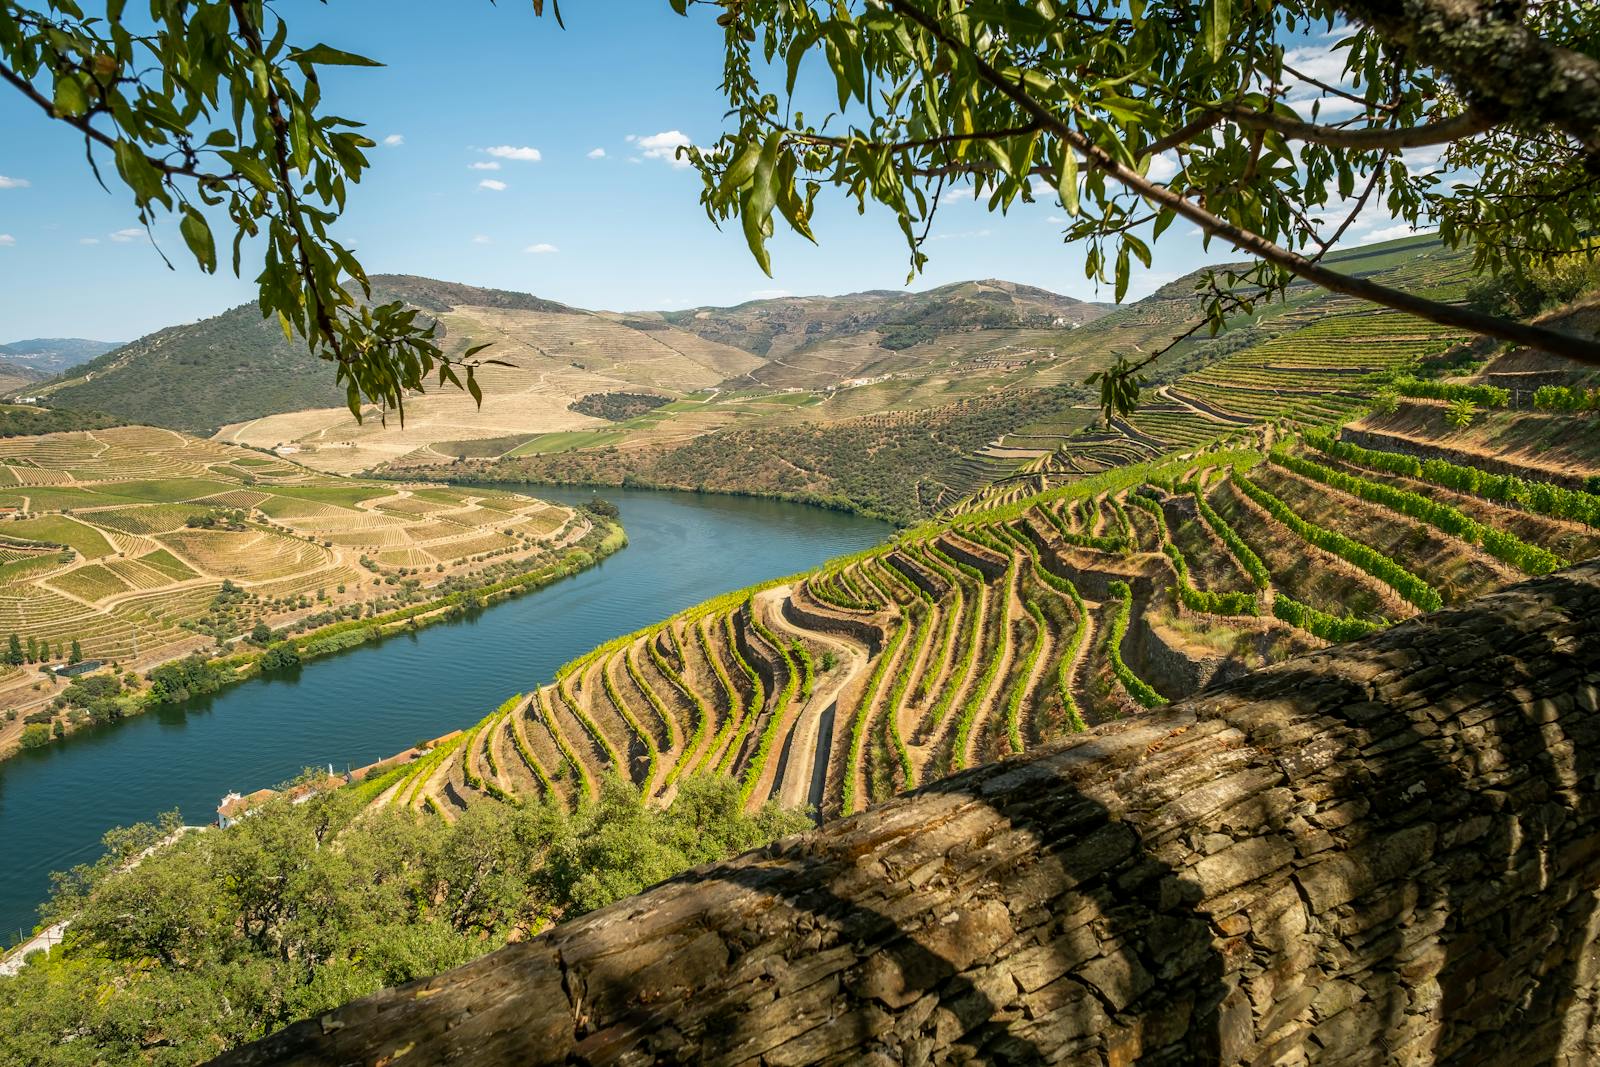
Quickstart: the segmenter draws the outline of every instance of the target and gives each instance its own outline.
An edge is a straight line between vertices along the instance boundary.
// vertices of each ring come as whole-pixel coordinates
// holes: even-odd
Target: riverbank
[[[144,676],[145,688],[114,694],[119,710],[113,723],[163,707],[214,693],[275,670],[294,669],[303,663],[406,632],[411,632],[547,586],[584,571],[627,546],[627,536],[620,523],[598,516],[590,516],[590,528],[580,540],[565,547],[559,561],[513,577],[462,589],[370,617],[333,622],[251,651],[208,657],[196,652],[180,654],[149,665]],[[79,730],[104,724],[86,716],[78,722],[55,716],[55,726],[41,744],[25,744],[26,728],[0,741],[0,762],[27,748],[37,748],[63,740]],[[41,707],[50,705],[64,694],[51,692],[38,702]]]
[[[596,492],[626,489],[749,498],[796,504],[849,514],[903,528],[928,521],[933,515],[909,515],[878,509],[844,495],[827,495],[813,492],[757,489],[748,486],[688,484],[654,480],[630,472],[625,478],[539,479],[510,476],[490,465],[453,473],[450,467],[413,468],[393,471],[377,470],[364,473],[362,477],[370,480],[408,482],[424,476],[430,481],[456,486],[482,486],[522,491],[530,489],[590,489]]]

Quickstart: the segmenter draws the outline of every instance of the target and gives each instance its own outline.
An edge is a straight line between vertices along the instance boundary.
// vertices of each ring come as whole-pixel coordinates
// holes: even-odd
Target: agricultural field
[[[0,557],[0,643],[15,633],[30,663],[51,663],[66,655],[75,640],[85,658],[145,663],[235,640],[261,622],[279,632],[321,615],[345,617],[418,598],[442,582],[468,585],[479,572],[545,559],[587,532],[589,521],[570,509],[501,490],[466,490],[416,484],[355,482],[321,474],[278,458],[168,430],[134,426],[0,439]],[[12,671],[0,684],[0,690],[35,679],[31,671]]]
[[[451,818],[474,805],[545,796],[574,807],[597,797],[607,775],[624,775],[653,803],[668,804],[691,776],[728,776],[752,812],[771,799],[831,819],[958,769],[1027,751],[1099,723],[1136,717],[1211,684],[1600,554],[1600,406],[1582,374],[1521,403],[1492,383],[1524,354],[1504,353],[1459,373],[1431,374],[1427,362],[1452,339],[1412,325],[1407,336],[1383,317],[1340,313],[1312,323],[1308,344],[1267,342],[1207,367],[1202,377],[1223,392],[1216,406],[1187,403],[1188,380],[1163,388],[1110,435],[1138,443],[1042,492],[1022,478],[991,483],[935,521],[905,529],[891,543],[803,575],[722,597],[599,648],[564,667],[553,681],[418,757],[374,802],[412,806]],[[1225,400],[1271,393],[1249,386],[1263,374],[1305,375],[1308,366],[1333,386],[1259,413]],[[1546,452],[1488,460],[1488,451],[1507,440],[1547,441]],[[1445,417],[1460,396],[1479,396],[1488,406],[1458,426]]]

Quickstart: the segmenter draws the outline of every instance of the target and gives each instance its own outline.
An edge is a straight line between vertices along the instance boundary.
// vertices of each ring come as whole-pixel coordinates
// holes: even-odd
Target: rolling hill
[[[1048,357],[1037,345],[1105,314],[1106,308],[1008,282],[968,282],[914,294],[884,292],[761,301],[726,309],[699,308],[684,312],[590,312],[522,294],[407,276],[374,276],[374,299],[402,299],[434,316],[452,350],[492,340],[494,356],[515,366],[484,371],[486,405],[480,413],[467,397],[444,391],[420,397],[408,409],[405,428],[357,424],[343,408],[327,366],[310,357],[247,304],[206,321],[164,330],[96,359],[46,388],[51,405],[109,411],[196,433],[222,429],[223,439],[265,447],[290,444],[311,465],[344,473],[366,469],[452,441],[458,446],[434,458],[447,460],[462,449],[496,456],[540,433],[573,433],[577,443],[606,428],[605,422],[569,407],[587,396],[643,392],[696,403],[675,413],[670,436],[681,441],[762,412],[716,401],[727,395],[793,390],[821,392],[864,381],[900,381],[909,386],[902,407],[934,406],[973,393],[926,380],[946,372],[985,377],[998,365]]]
[[[1186,340],[1152,369],[1155,391],[1135,418],[1100,426],[1095,396],[1080,383],[1117,353],[1135,356],[1162,347],[1193,324],[1200,311],[1196,272],[1109,314],[1097,305],[1083,305],[1081,326],[984,326],[947,332],[897,351],[868,346],[871,363],[842,361],[839,372],[856,375],[821,387],[748,386],[658,409],[590,435],[549,434],[505,441],[499,457],[444,443],[402,458],[391,470],[421,470],[449,459],[448,477],[544,483],[627,484],[771,493],[870,512],[906,525],[928,518],[990,483],[1026,479],[1032,490],[1214,435],[1218,426],[1246,426],[1305,386],[1321,364],[1297,353],[1338,349],[1344,319],[1384,355],[1339,372],[1347,377],[1450,344],[1456,337],[1427,323],[1296,284],[1283,299],[1233,323],[1219,337]],[[1339,252],[1329,259],[1344,269],[1451,299],[1460,299],[1469,275],[1469,256],[1448,251],[1431,235]],[[1245,352],[1259,364],[1249,392],[1232,399],[1244,412],[1218,410],[1216,385],[1203,377],[1206,368]],[[812,373],[842,349],[837,339],[788,349],[752,376]],[[695,311],[683,320],[731,338],[722,318]],[[759,324],[765,303],[743,306],[738,322]],[[957,303],[967,289],[1005,289],[988,282],[955,287]],[[790,331],[775,335],[772,346],[791,344]],[[1172,383],[1192,379],[1180,393]]]

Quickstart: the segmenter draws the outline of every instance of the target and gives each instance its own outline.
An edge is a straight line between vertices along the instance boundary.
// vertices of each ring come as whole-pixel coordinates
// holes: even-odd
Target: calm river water
[[[795,572],[881,541],[891,532],[886,524],[808,506],[747,498],[611,489],[601,494],[618,505],[631,544],[601,565],[556,585],[494,606],[472,618],[444,624],[308,664],[293,675],[254,680],[205,700],[167,708],[0,762],[0,944],[9,944],[37,921],[36,907],[49,892],[49,872],[94,859],[104,831],[178,808],[188,823],[210,822],[220,796],[282,782],[308,765],[359,766],[477,720],[509,696],[549,681],[558,666],[593,646],[720,593]],[[588,490],[533,489],[541,497],[577,503],[589,498]]]

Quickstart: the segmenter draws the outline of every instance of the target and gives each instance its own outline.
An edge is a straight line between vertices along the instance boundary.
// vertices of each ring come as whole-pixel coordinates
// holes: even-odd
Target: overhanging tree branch
[[[1374,282],[1336,272],[1220,217],[1169,188],[1152,181],[1115,159],[1088,137],[1043,105],[950,33],[935,19],[909,0],[887,0],[892,10],[916,23],[944,45],[963,54],[981,78],[1092,164],[1153,205],[1166,208],[1200,227],[1208,235],[1221,238],[1241,250],[1329,290],[1392,308],[1433,322],[1532,347],[1600,367],[1600,342],[1539,326],[1503,319],[1466,308],[1431,300]],[[1600,89],[1597,85],[1596,102],[1600,107]]]

